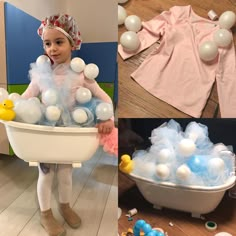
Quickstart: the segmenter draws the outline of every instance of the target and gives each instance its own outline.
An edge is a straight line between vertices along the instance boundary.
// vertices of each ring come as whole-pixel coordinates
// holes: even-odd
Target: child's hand
[[[97,129],[98,127],[98,132],[103,134],[107,134],[111,133],[111,132],[114,127],[114,121],[112,120],[106,120],[108,121],[104,121],[96,125]]]

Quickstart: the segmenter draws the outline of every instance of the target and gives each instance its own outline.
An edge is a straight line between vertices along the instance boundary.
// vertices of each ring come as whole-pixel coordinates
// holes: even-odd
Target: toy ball
[[[72,117],[75,122],[79,124],[85,123],[88,119],[88,116],[85,110],[80,108],[75,109],[72,113]]]
[[[6,99],[8,99],[8,95],[9,95],[7,90],[3,88],[0,88],[0,103]]]
[[[152,231],[152,227],[149,225],[151,224],[147,224],[147,223],[143,225],[142,229],[145,234],[147,234]]]
[[[207,167],[207,161],[206,156],[199,155],[195,155],[191,157],[187,162],[188,167],[189,167],[192,172],[197,173],[206,171]]]
[[[40,99],[37,97],[32,97],[27,100],[30,101],[31,101],[39,105],[41,104]]]
[[[46,119],[50,121],[58,121],[61,115],[61,110],[56,106],[50,105],[52,106],[48,106],[46,109],[45,114]]]
[[[172,153],[169,149],[166,148],[162,148],[164,149],[161,149],[157,155],[157,159],[158,157],[157,161],[161,163],[165,163],[171,159],[172,159],[173,154]]]
[[[49,57],[45,55],[42,55],[38,57],[36,61],[36,65],[38,66],[42,66],[46,64],[51,64]]]
[[[170,170],[168,166],[164,164],[158,164],[156,167],[156,174],[160,179],[165,180],[169,177],[170,173]]]
[[[127,13],[123,6],[118,5],[118,25],[120,25],[124,24],[124,22],[127,16]]]
[[[128,31],[132,31],[137,32],[140,30],[142,25],[141,20],[138,16],[134,15],[131,15],[127,17],[126,18],[124,22],[125,26]]]
[[[208,170],[210,174],[210,175],[214,176],[218,176],[218,175],[222,174],[225,169],[225,165],[224,161],[220,158],[216,158],[218,157],[214,158],[213,158],[208,161]]]
[[[212,152],[213,155],[218,155],[223,151],[228,151],[228,149],[224,144],[220,143],[215,145],[214,146]]]
[[[113,115],[113,108],[112,104],[103,102],[98,105],[97,106],[95,110],[95,113],[98,119],[101,120],[105,121],[106,120],[110,119]]]
[[[72,59],[70,63],[70,66],[72,70],[78,73],[79,73],[83,71],[85,67],[85,63],[84,60],[78,57],[76,57]]]
[[[218,45],[216,46],[223,47],[227,47],[231,44],[232,40],[232,36],[231,32],[226,29],[220,29],[216,31],[213,36],[214,42]]]
[[[98,75],[99,73],[99,69],[97,65],[92,63],[91,63],[87,65],[86,65],[84,70],[84,74],[87,79],[91,79],[91,80],[95,79]]]
[[[120,38],[120,42],[124,50],[130,52],[135,51],[139,48],[140,44],[140,41],[137,34],[135,32],[131,31],[127,31],[123,33]]]
[[[228,11],[224,12],[220,17],[219,20],[219,24],[220,28],[228,29],[228,30],[235,24],[236,20],[236,16],[234,12],[230,11]]]
[[[186,180],[190,177],[191,173],[191,171],[187,165],[183,164],[184,165],[179,166],[176,171],[176,177],[181,180]]]
[[[76,99],[78,103],[83,104],[89,102],[92,98],[92,94],[90,90],[86,88],[82,87],[81,87],[77,89],[76,94]]]
[[[122,4],[127,2],[129,0],[118,0],[118,4]]]
[[[17,93],[12,93],[10,94],[9,94],[8,98],[14,102],[14,104],[17,100],[21,99],[21,95]]]
[[[204,42],[201,46],[200,44],[199,51],[200,58],[204,61],[208,62],[213,60],[217,57],[218,53],[218,48],[215,42],[211,41],[208,41]]]
[[[50,89],[46,90],[46,91],[42,93],[42,100],[44,104],[48,106],[51,105],[55,105],[58,101],[58,94],[56,90],[52,89]]]
[[[179,149],[179,153],[185,157],[191,156],[195,151],[196,150],[196,146],[193,140],[189,139],[182,139],[179,143],[178,147]]]

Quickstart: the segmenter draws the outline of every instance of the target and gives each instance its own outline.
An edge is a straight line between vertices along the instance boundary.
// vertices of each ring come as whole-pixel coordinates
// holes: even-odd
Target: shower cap
[[[63,33],[70,41],[72,45],[75,49],[80,49],[82,41],[79,29],[77,24],[74,18],[66,14],[57,14],[45,18],[41,23],[41,24],[37,31],[38,34],[41,38],[43,41],[44,30],[48,28],[55,29],[56,29]]]

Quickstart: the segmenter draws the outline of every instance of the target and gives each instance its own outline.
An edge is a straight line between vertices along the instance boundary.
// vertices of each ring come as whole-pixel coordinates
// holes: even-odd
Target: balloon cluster
[[[152,144],[148,150],[144,150],[136,151],[133,155],[133,163],[134,167],[132,172],[140,176],[156,181],[168,181],[174,183],[186,185],[215,186],[222,184],[234,173],[234,166],[235,162],[231,147],[226,147],[223,143],[213,144],[208,137],[208,130],[206,126],[195,122],[190,122],[184,131],[176,121],[171,120],[168,122],[153,130],[150,139]]]
[[[219,23],[220,29],[219,29],[214,33],[212,41],[207,41],[200,45],[199,48],[199,52],[200,58],[204,61],[209,62],[213,60],[217,57],[218,53],[218,47],[228,47],[232,42],[232,33],[230,32],[230,28],[235,24],[236,20],[236,16],[234,12],[230,11],[226,11],[221,15],[219,19]]]
[[[47,56],[41,55],[32,66],[31,73],[37,72],[41,77],[41,81],[49,88],[41,94],[41,101],[38,97],[34,97],[27,99],[23,99],[19,94],[15,93],[10,94],[4,89],[0,87],[0,101],[8,98],[14,102],[14,110],[16,114],[15,120],[21,122],[33,124],[37,124],[57,126],[74,126],[78,125],[84,127],[93,126],[98,122],[110,119],[113,115],[113,108],[112,104],[104,102],[98,99],[93,97],[91,91],[84,87],[79,87],[76,91],[74,99],[76,103],[71,104],[66,101],[70,99],[70,86],[63,86],[62,90],[59,89],[51,84],[52,78],[52,72],[50,62]],[[67,80],[70,80],[70,74],[76,72],[76,74],[83,72],[87,79],[94,79],[98,76],[99,70],[95,64],[91,64],[85,65],[84,61],[80,58],[75,58],[71,60],[70,69],[68,69],[68,73]],[[71,81],[67,81],[68,84]]]
[[[128,52],[136,51],[139,47],[140,45],[140,41],[138,35],[137,37],[137,32],[140,31],[140,30],[142,26],[141,20],[138,16],[134,15],[127,16],[127,13],[124,7],[120,5],[118,5],[118,25],[120,25],[124,24],[127,30],[127,31],[122,34],[120,38],[120,42],[124,50]],[[127,2],[127,0],[125,1],[118,1],[118,3],[123,3]]]
[[[141,231],[143,231],[145,236],[164,236],[164,233],[158,230],[151,229],[153,228],[143,220],[139,220],[137,221],[136,222],[133,228],[133,230],[134,236],[139,236]]]

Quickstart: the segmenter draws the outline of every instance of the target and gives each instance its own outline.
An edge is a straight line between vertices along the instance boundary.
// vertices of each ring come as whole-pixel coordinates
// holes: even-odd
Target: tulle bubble
[[[1,102],[6,99],[8,99],[8,95],[9,95],[7,90],[3,88],[0,88],[0,102]]]
[[[79,58],[80,57],[76,57],[72,59],[70,63],[70,65],[73,71],[77,72],[78,73],[82,72],[84,69],[86,65],[83,59]]]
[[[211,176],[215,177],[224,173],[225,169],[225,165],[224,161],[220,158],[216,158],[218,157],[214,158],[213,158],[208,161],[207,165],[209,173]]]
[[[92,63],[88,64],[87,64],[84,69],[84,74],[87,79],[91,79],[91,80],[95,79],[98,75],[99,73],[99,69],[97,65]]]
[[[77,89],[76,94],[76,99],[78,103],[83,104],[89,102],[92,98],[92,94],[90,90],[86,88],[82,87],[81,87]]]
[[[179,143],[178,147],[179,153],[185,157],[191,156],[194,152],[196,150],[196,146],[194,142],[190,139],[182,139]]]
[[[113,108],[112,104],[103,102],[98,105],[97,105],[96,109],[95,113],[96,112],[97,119],[104,121],[110,119],[113,115]]]

